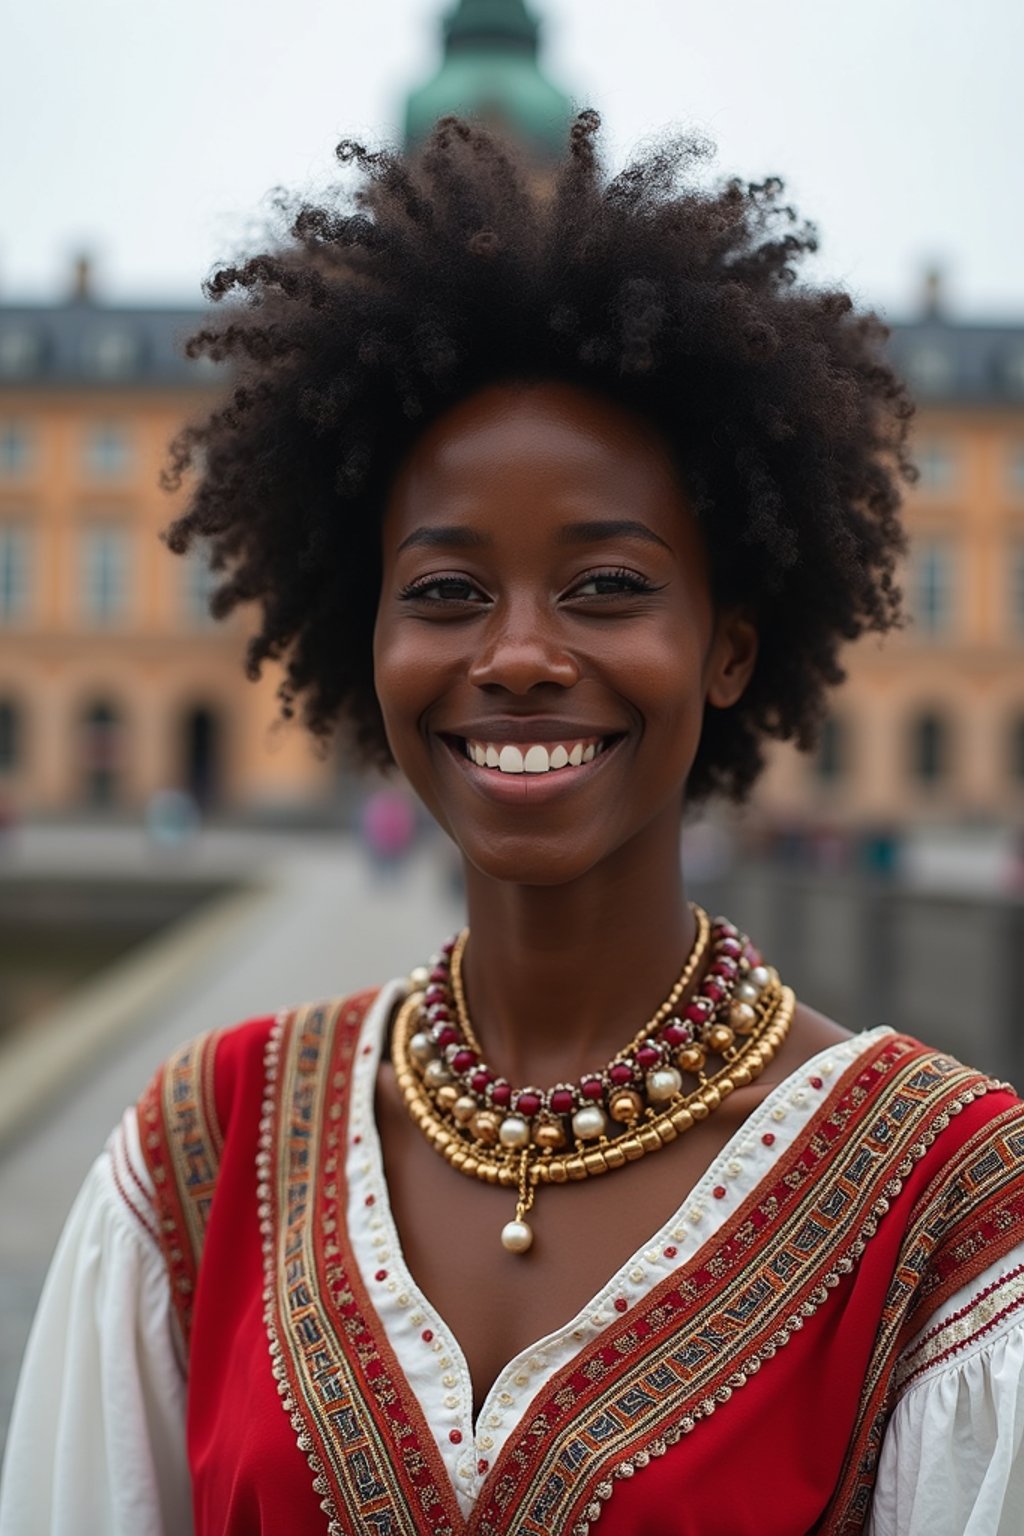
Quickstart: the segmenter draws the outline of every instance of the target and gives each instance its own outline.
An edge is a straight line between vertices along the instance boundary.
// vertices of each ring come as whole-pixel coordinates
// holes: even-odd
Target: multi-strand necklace
[[[409,994],[396,1019],[392,1040],[392,1058],[399,1087],[411,1116],[438,1152],[463,1174],[518,1191],[515,1217],[502,1228],[501,1241],[509,1252],[524,1253],[532,1246],[533,1232],[526,1220],[539,1185],[570,1182],[605,1173],[663,1147],[715,1110],[729,1092],[754,1080],[776,1053],[789,1028],[795,999],[743,934],[723,917],[711,922],[701,908],[693,906],[698,935],[682,971],[665,1001],[625,1047],[603,1068],[549,1088],[515,1087],[486,1062],[469,1017],[461,973],[468,929],[448,941],[428,965],[411,973]],[[691,998],[686,997],[706,958],[707,963]]]

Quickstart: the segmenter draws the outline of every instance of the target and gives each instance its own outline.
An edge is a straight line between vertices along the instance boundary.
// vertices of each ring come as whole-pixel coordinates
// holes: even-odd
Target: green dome
[[[537,64],[539,24],[521,0],[459,0],[455,8],[443,21],[444,59],[436,75],[407,99],[405,137],[410,148],[423,141],[439,117],[454,112],[500,128],[523,143],[531,153],[545,160],[561,154],[565,144],[572,111],[571,100],[546,78]]]

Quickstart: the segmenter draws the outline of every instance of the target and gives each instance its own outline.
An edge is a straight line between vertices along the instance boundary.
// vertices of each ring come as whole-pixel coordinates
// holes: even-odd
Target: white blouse
[[[129,1110],[85,1181],[58,1246],[30,1336],[12,1418],[0,1499],[0,1536],[189,1536],[192,1526],[185,1435],[186,1371],[177,1349],[168,1281],[155,1230],[151,1186],[139,1145],[135,1111]],[[625,1295],[632,1305],[701,1247],[766,1175],[810,1120],[833,1079],[879,1036],[877,1030],[820,1053],[812,1061],[822,1092],[808,1089],[809,1062],[776,1088],[730,1140],[677,1212],[573,1319],[511,1360],[494,1383],[474,1424],[470,1371],[457,1341],[405,1268],[389,1203],[373,1112],[373,1076],[398,983],[384,989],[362,1026],[370,1053],[357,1052],[352,1121],[362,1137],[349,1150],[350,1233],[360,1271],[400,1365],[420,1403],[465,1514],[473,1507],[483,1475],[541,1387],[587,1342],[617,1319],[612,1300]],[[883,1447],[868,1536],[1020,1536],[1024,1523],[1024,1243],[956,1295],[906,1349],[897,1369],[904,1392],[893,1414]],[[760,1135],[769,1125],[776,1140],[765,1148]],[[728,1190],[724,1199],[709,1198],[715,1185]],[[662,1251],[670,1241],[678,1252],[670,1262]]]

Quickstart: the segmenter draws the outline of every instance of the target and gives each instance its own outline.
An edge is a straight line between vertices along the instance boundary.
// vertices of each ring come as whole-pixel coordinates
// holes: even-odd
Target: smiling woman
[[[538,186],[492,136],[448,119],[416,161],[342,145],[364,174],[354,202],[299,208],[282,247],[214,277],[211,294],[249,296],[193,345],[236,366],[232,396],[176,443],[172,482],[200,447],[204,466],[171,548],[206,539],[221,580],[215,612],[255,599],[263,616],[248,661],[284,660],[283,704],[321,737],[342,726],[371,759],[399,767],[463,856],[469,925],[405,978],[354,998],[312,1003],[187,1043],[159,1072],[90,1175],[55,1263],[28,1356],[11,1436],[0,1533],[149,1532],[526,1536],[783,1536],[1011,1536],[1024,1523],[1024,1110],[1010,1090],[888,1028],[855,1037],[797,1001],[750,937],[688,902],[678,843],[684,806],[750,789],[769,736],[812,745],[843,642],[894,625],[907,401],[879,354],[882,329],[839,294],[800,287],[795,265],[813,241],[772,182],[702,188],[694,145],[667,145],[609,182],[595,159],[593,114],[580,115],[555,186]]]

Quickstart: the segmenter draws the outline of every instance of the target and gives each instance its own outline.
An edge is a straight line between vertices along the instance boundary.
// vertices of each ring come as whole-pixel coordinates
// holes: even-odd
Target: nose
[[[580,677],[579,665],[552,615],[538,610],[533,603],[511,606],[500,605],[495,611],[469,669],[469,680],[478,687],[502,688],[513,694],[526,694],[532,689],[546,684],[564,688],[572,687]]]

